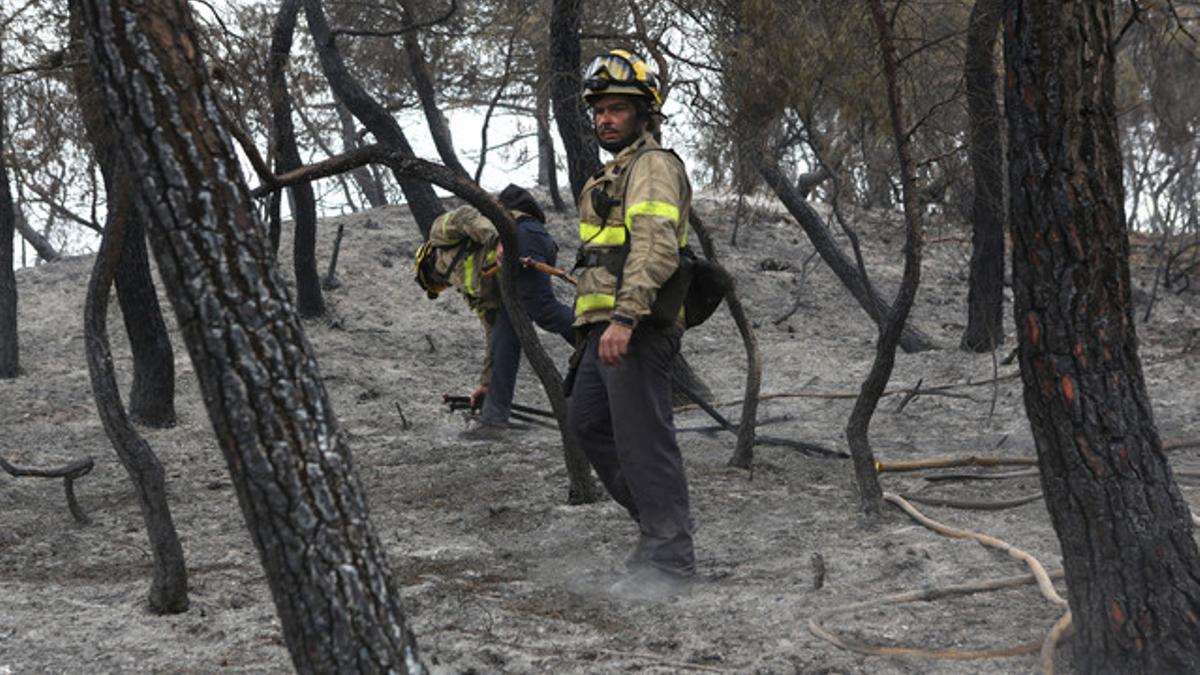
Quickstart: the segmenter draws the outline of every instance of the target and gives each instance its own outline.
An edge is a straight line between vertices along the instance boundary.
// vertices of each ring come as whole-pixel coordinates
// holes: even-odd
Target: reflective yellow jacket
[[[489,383],[492,361],[490,347],[491,335],[496,319],[496,314],[502,303],[499,281],[499,274],[495,273],[496,251],[499,236],[492,222],[476,209],[468,205],[460,207],[441,216],[432,225],[429,239],[437,248],[436,268],[440,274],[447,275],[450,285],[457,289],[482,322],[485,334],[484,347],[484,360],[479,382],[485,384]],[[525,214],[513,210],[512,214],[515,220]],[[461,245],[469,247],[460,257]]]
[[[492,222],[471,206],[462,206],[439,217],[431,226],[429,240],[436,248],[436,268],[439,274],[447,277],[450,284],[461,293],[471,309],[480,314],[498,308],[501,303],[498,274],[484,274],[493,269],[496,262],[495,250],[498,239],[498,234]]]
[[[579,272],[575,306],[576,326],[608,321],[615,314],[634,324],[649,314],[658,290],[679,266],[679,251],[686,242],[691,193],[684,166],[674,154],[661,148],[648,132],[621,151],[584,185],[579,205],[581,253],[619,252],[628,235],[630,246],[618,292],[616,274],[601,265],[585,266]],[[613,204],[606,217],[597,212],[597,202],[590,194],[597,190],[603,192]]]

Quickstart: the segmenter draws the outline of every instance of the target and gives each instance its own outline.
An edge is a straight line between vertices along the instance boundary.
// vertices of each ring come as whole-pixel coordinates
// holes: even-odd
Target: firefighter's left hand
[[[598,355],[602,363],[606,366],[614,366],[618,365],[622,357],[627,354],[633,330],[631,327],[616,323],[610,323],[601,336],[598,348]]]
[[[495,252],[495,262],[498,267],[503,265],[503,260],[504,250],[502,242],[498,241],[496,245]]]

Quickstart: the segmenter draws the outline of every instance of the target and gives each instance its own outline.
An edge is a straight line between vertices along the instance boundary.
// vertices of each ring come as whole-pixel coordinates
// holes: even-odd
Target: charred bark
[[[767,159],[765,153],[755,153],[752,157],[760,174],[777,195],[804,231],[817,252],[873,321],[882,329],[893,310],[870,281],[861,275],[855,263],[848,258],[837,245],[828,228],[818,215],[796,191],[791,183],[776,164]],[[900,348],[909,353],[934,349],[932,339],[912,326],[902,326]]]
[[[753,461],[753,450],[762,373],[762,365],[756,336],[738,295],[735,281],[725,296],[726,304],[743,340],[747,361],[747,372],[742,411],[738,431],[738,441],[734,452],[729,461],[729,465],[741,468],[751,468]],[[690,225],[695,232],[707,259],[718,264],[716,249],[711,236],[702,221],[694,213],[690,215]]]
[[[306,16],[322,68],[337,99],[384,145],[394,148],[402,155],[411,157],[415,156],[403,131],[395,120],[361,85],[349,71],[335,42],[320,0],[303,0]],[[395,175],[421,232],[426,238],[434,219],[445,210],[429,184],[405,176]]]
[[[672,397],[674,405],[685,405],[693,402],[693,397],[698,397],[705,402],[711,402],[714,398],[712,390],[698,375],[684,356],[680,353],[670,362],[670,372],[672,383]]]
[[[894,368],[896,350],[919,285],[923,236],[923,220],[910,141],[910,126],[900,89],[896,49],[891,26],[881,0],[870,0],[870,8],[877,32],[889,108],[889,115],[899,168],[906,225],[904,252],[905,264],[895,301],[880,327],[874,361],[857,397],[846,427],[848,443],[854,466],[861,507],[868,517],[879,516],[882,506],[882,492],[869,439],[869,428],[871,419]]]
[[[129,203],[130,185],[107,193],[119,195],[120,208],[111,210],[106,230],[121,222],[125,231],[115,275],[118,300],[133,359],[133,375],[128,398],[130,420],[155,428],[169,428],[177,422],[174,404],[175,387],[174,354],[152,276],[143,225]]]
[[[120,399],[107,333],[106,321],[110,291],[117,268],[124,265],[125,223],[139,221],[118,216],[110,219],[102,239],[89,282],[84,311],[85,348],[92,390],[98,413],[110,442],[133,483],[151,547],[154,571],[148,598],[149,609],[156,614],[171,614],[185,612],[189,606],[187,576],[183,552],[167,499],[164,470],[155,453],[130,423]]]
[[[377,208],[388,205],[386,193],[382,183],[369,166],[362,166],[352,171],[351,176],[372,208]],[[360,145],[354,122],[354,117],[342,103],[336,103],[336,108],[340,124],[344,151],[351,151],[357,149]]]
[[[554,209],[559,212],[563,212],[566,208],[560,193],[558,183],[556,156],[553,138],[550,125],[550,97],[548,88],[544,81],[539,80],[536,88],[535,113],[537,128],[538,152],[538,185],[547,187]]]
[[[132,204],[133,185],[128,169],[123,164],[116,145],[116,135],[103,116],[94,72],[82,51],[82,26],[77,12],[72,11],[69,22],[74,64],[72,75],[77,100],[86,132],[100,166],[109,206],[106,215],[105,232],[117,231],[112,240],[118,243],[112,253],[120,256],[114,271],[118,300],[133,359],[133,376],[128,398],[128,412],[120,409],[118,417],[156,428],[168,428],[175,424],[174,394],[175,390],[174,354],[158,298],[149,262],[144,226]],[[120,431],[115,438],[126,437],[121,443],[127,447],[135,447],[140,441]],[[107,294],[112,280],[104,282],[103,292]],[[107,336],[105,332],[103,350],[107,352]]]
[[[583,0],[553,0],[550,22],[550,88],[555,118],[567,157],[569,178],[573,197],[577,205],[583,187],[589,176],[601,168],[599,147],[587,109],[581,97],[582,87],[580,74],[581,64],[580,36]]]
[[[350,672],[424,672],[400,606],[383,548],[370,525],[364,494],[308,342],[266,244],[266,231],[256,213],[197,46],[196,29],[184,1],[81,0],[88,54],[100,79],[106,117],[121,136],[124,161],[139,175],[134,202],[148,224],[160,271],[183,332],[216,435],[268,580],[294,666],[301,673]]]
[[[276,18],[269,50],[267,79],[272,115],[276,173],[281,173],[300,167],[302,163],[297,145],[292,117],[292,98],[287,84],[286,72],[301,0],[283,0]],[[293,264],[297,295],[296,304],[300,317],[315,317],[323,315],[325,310],[316,257],[316,201],[312,185],[305,183],[289,188],[294,228],[293,251]]]
[[[16,227],[23,239],[33,247],[39,259],[44,262],[52,262],[61,258],[60,252],[53,247],[48,239],[28,224],[21,211],[19,205],[14,202],[13,207]]]
[[[1076,629],[1074,668],[1083,673],[1200,673],[1200,559],[1187,506],[1175,482],[1155,424],[1137,349],[1116,109],[1113,7],[1107,0],[1068,0],[1052,3],[1022,0],[1008,4],[1005,47],[1007,73],[1005,98],[1010,150],[1009,181],[1013,253],[1014,303],[1025,404],[1037,450],[1042,484],[1051,519],[1060,540],[1069,601]]]
[[[996,98],[996,79],[994,49],[1004,7],[1004,0],[976,0],[969,19],[965,60],[965,78],[969,124],[969,153],[973,176],[972,247],[968,293],[968,323],[960,344],[963,349],[978,352],[992,351],[1005,341],[1002,316],[1004,273],[1004,187],[1000,112]]]
[[[450,128],[437,102],[435,88],[424,53],[418,39],[416,30],[405,30],[401,38],[409,68],[411,80],[419,100],[438,154],[444,165],[452,170],[461,173],[465,178],[469,175],[457,157]],[[411,0],[401,0],[405,24],[412,24],[415,20],[415,14]]]
[[[89,457],[82,460],[76,460],[65,466],[54,469],[46,469],[15,466],[0,456],[0,469],[14,477],[25,477],[62,478],[64,482],[64,490],[68,508],[74,519],[81,525],[88,525],[93,523],[79,504],[75,494],[74,485],[75,481],[91,472],[94,467],[94,460]]]
[[[0,151],[0,379],[11,379],[19,376],[19,342],[17,328],[17,308],[18,298],[15,275],[13,269],[13,246],[16,221],[16,213],[4,153]],[[0,148],[7,146],[7,138],[4,95],[0,95]],[[0,45],[0,68],[4,62],[2,45]]]
[[[298,181],[311,180],[348,171],[368,163],[384,163],[394,172],[428,181],[453,193],[478,209],[495,224],[504,247],[503,269],[519,269],[519,249],[517,245],[517,226],[510,213],[475,183],[442,166],[407,156],[380,145],[373,145],[311,165],[278,177],[276,184],[255,190],[254,196],[260,196],[270,189],[278,189]],[[561,375],[545,350],[518,298],[515,276],[502,274],[502,296],[525,354],[546,392],[562,436],[565,462],[569,481],[569,503],[586,503],[600,499],[602,494],[591,477],[589,463],[566,425],[566,404],[562,389]]]

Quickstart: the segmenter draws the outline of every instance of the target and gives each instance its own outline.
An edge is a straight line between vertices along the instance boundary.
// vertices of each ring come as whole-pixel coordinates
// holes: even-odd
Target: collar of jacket
[[[658,145],[650,132],[645,130],[639,138],[617,153],[609,163],[613,165],[624,165],[628,163],[637,152],[646,147],[657,147]]]

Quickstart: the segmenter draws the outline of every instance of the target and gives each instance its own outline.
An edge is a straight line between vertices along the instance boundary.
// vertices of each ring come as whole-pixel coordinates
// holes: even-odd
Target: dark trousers
[[[498,311],[489,346],[492,359],[492,367],[488,389],[480,415],[481,422],[502,427],[508,423],[521,356],[521,346],[510,317],[502,306]],[[522,268],[518,275],[518,288],[521,303],[533,322],[547,332],[558,334],[570,343],[575,342],[572,326],[574,318],[572,309],[556,300],[549,276],[532,268]],[[556,265],[557,247],[541,223],[531,219],[522,219],[518,224],[518,238],[520,254],[551,265]]]
[[[640,534],[637,547],[629,561],[632,566],[649,565],[678,576],[691,576],[695,571],[688,489],[681,454],[676,440],[672,412],[670,364],[679,349],[680,337],[676,332],[641,327],[634,331],[627,354],[616,367],[603,366],[596,351],[605,323],[590,330],[569,401],[569,425],[609,494],[638,522]]]

